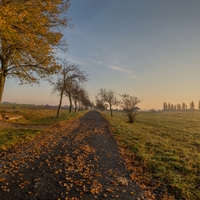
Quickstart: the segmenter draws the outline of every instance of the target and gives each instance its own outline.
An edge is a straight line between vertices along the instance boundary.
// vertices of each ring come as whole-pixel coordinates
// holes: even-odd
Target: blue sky
[[[89,75],[91,80],[86,85],[92,101],[101,87],[115,90],[117,94],[126,93],[144,99],[138,106],[145,110],[150,108],[161,109],[164,101],[175,104],[184,102],[188,105],[193,99],[196,107],[200,98],[200,14],[200,0],[167,0],[163,1],[157,0],[83,0],[71,0],[71,6],[68,12],[68,18],[71,18],[71,22],[74,26],[74,29],[67,28],[63,31],[64,37],[69,45],[69,51],[65,53],[58,54],[62,58],[66,57],[70,64],[76,64]],[[42,82],[40,86],[22,86],[13,80],[7,80],[3,100],[20,103],[50,104],[57,105],[59,101],[57,94],[51,95],[52,87],[46,82]],[[63,104],[68,104],[67,98],[65,98]]]

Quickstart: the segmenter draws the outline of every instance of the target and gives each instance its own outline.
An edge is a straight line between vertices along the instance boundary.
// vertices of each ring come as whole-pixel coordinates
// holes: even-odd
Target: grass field
[[[130,150],[134,154],[138,156],[149,169],[152,175],[152,178],[169,189],[170,188],[174,190],[177,196],[177,199],[188,199],[195,200],[200,199],[200,112],[164,112],[160,113],[142,112],[138,112],[135,123],[131,124],[127,123],[128,119],[123,112],[114,112],[114,118],[109,117],[109,112],[103,112],[103,114],[111,124],[111,128],[122,145]]]
[[[17,111],[17,115],[24,116],[21,118],[16,120],[8,121],[8,126],[5,127],[0,125],[0,150],[4,150],[8,148],[9,148],[10,145],[18,143],[23,141],[32,139],[35,136],[40,133],[44,130],[44,126],[42,125],[48,125],[62,121],[70,121],[74,119],[83,115],[87,111],[83,111],[69,114],[67,110],[61,110],[60,117],[58,118],[57,119],[56,114],[57,110],[50,109],[46,109],[39,107],[35,107],[31,106],[31,108],[19,108],[19,106],[18,105]],[[6,109],[6,107],[4,107],[4,109],[10,116],[14,115],[15,112],[10,109]],[[20,125],[20,128],[13,126],[13,124],[17,124],[24,125],[24,127]],[[39,126],[34,126],[32,127],[28,125],[30,125],[37,125]]]

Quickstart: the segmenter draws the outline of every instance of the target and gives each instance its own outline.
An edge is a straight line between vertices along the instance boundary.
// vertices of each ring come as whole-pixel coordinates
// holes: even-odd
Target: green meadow
[[[132,154],[135,155],[141,159],[143,163],[149,170],[153,179],[158,183],[167,188],[175,193],[177,199],[190,199],[195,200],[200,199],[200,112],[196,111],[197,112],[154,112],[138,112],[135,123],[131,124],[127,123],[128,119],[126,115],[122,112],[114,112],[114,117],[110,117],[108,112],[104,112],[102,113],[109,122],[112,130],[122,146],[129,149]]]
[[[151,179],[158,183],[158,187],[166,188],[170,192],[175,195],[177,199],[186,199],[197,200],[200,196],[200,116],[200,112],[154,112],[137,112],[135,124],[129,124],[127,116],[122,112],[114,112],[114,117],[110,117],[110,113],[107,111],[100,113],[109,121],[110,126],[121,146],[122,146],[129,150],[133,156],[133,158],[139,158],[141,162],[151,175]],[[85,114],[88,111],[83,111],[70,114],[69,115],[67,110],[61,110],[61,114],[59,118],[56,117],[56,109],[47,109],[39,107],[19,107],[15,110],[3,108],[11,116],[14,112],[24,117],[15,120],[9,121],[10,127],[0,126],[0,151],[6,149],[11,145],[34,138],[38,134],[42,133],[44,131],[44,127],[62,121],[70,121]],[[15,124],[24,125],[19,127],[11,126]]]
[[[59,119],[56,116],[57,110],[55,109],[45,109],[44,107],[38,106],[28,106],[30,107],[21,106],[21,108],[18,104],[17,107],[15,111],[11,110],[13,109],[5,106],[0,108],[10,116],[22,116],[21,118],[14,120],[3,120],[2,122],[6,123],[7,121],[6,126],[1,125],[1,121],[0,124],[0,151],[8,148],[13,144],[14,144],[28,140],[32,139],[38,134],[42,133],[47,126],[58,122],[64,121],[68,122],[73,120],[85,114],[86,112],[87,111],[73,112],[69,115],[68,110],[61,110]]]

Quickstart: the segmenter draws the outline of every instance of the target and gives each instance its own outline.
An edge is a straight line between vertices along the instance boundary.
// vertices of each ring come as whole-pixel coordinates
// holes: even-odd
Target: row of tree
[[[84,83],[88,81],[88,75],[83,71],[81,71],[80,67],[76,65],[69,65],[67,61],[65,60],[64,60],[62,65],[62,69],[58,76],[57,81],[53,82],[53,93],[58,93],[60,98],[57,114],[57,117],[59,117],[61,105],[62,105],[62,100],[64,96],[68,97],[70,105],[69,106],[69,113],[73,112],[72,111],[72,107],[74,101],[75,113],[77,109],[82,110],[83,108],[87,108],[92,106],[92,104],[90,101],[88,93],[84,87]]]
[[[1,104],[5,83],[7,78],[18,78],[22,84],[28,84],[39,83],[41,79],[45,78],[47,80],[53,85],[53,92],[59,92],[60,100],[58,108],[57,116],[59,116],[63,96],[68,96],[70,104],[69,110],[70,114],[72,110],[72,101],[74,101],[75,111],[79,108],[80,109],[91,105],[88,94],[83,85],[88,80],[88,76],[75,65],[68,65],[66,59],[61,63],[56,53],[58,52],[67,50],[67,44],[65,40],[63,40],[63,35],[60,31],[63,27],[67,27],[69,25],[66,17],[67,11],[70,5],[70,0],[11,0],[0,0],[0,102]],[[54,74],[58,74],[58,78],[56,82],[51,81]]]
[[[191,110],[195,110],[195,105],[193,101],[191,101],[189,107],[184,102],[181,104],[173,104],[164,102],[163,105],[163,110],[189,110],[187,109]],[[199,102],[198,108],[200,111],[200,100]]]
[[[41,79],[48,79],[53,85],[53,92],[57,92],[60,97],[60,102],[58,108],[57,116],[59,116],[63,96],[68,96],[70,104],[69,110],[70,114],[72,110],[72,100],[75,106],[75,112],[79,106],[79,108],[91,106],[88,94],[84,87],[84,83],[88,81],[88,75],[81,71],[79,67],[75,65],[69,65],[65,59],[61,65],[59,59],[56,53],[67,49],[67,44],[63,39],[63,34],[59,31],[63,28],[69,25],[66,17],[67,11],[70,5],[70,0],[0,0],[0,102],[1,104],[5,83],[7,78],[18,78],[21,84],[28,84],[39,83]],[[96,106],[102,109],[106,108],[105,102],[109,105],[112,117],[112,105],[116,105],[119,103],[113,91],[104,89],[101,89],[96,98]],[[121,103],[124,110],[130,118],[130,122],[132,121],[134,106],[142,100],[126,94],[121,95]],[[52,75],[59,74],[58,79],[54,82],[52,82]]]
[[[118,100],[117,96],[114,90],[109,89],[101,88],[95,98],[96,108],[102,110],[100,111],[106,110],[109,106],[111,117],[113,117],[112,107],[115,106],[121,106],[128,117],[129,121],[129,123],[134,123],[135,117],[136,115],[135,110],[136,112],[136,107],[135,107],[140,101],[141,103],[141,99],[137,98],[137,97],[126,94],[120,94],[120,100]]]

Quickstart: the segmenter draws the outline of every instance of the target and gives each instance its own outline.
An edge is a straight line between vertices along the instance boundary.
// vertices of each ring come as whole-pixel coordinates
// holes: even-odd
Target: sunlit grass
[[[73,112],[69,115],[68,110],[61,110],[61,112],[60,117],[56,117],[56,114],[57,110],[40,109],[34,108],[36,109],[18,109],[17,115],[23,116],[22,118],[10,121],[7,120],[8,123],[12,123],[10,127],[0,127],[0,150],[3,150],[9,147],[10,145],[15,144],[21,142],[25,140],[29,140],[33,138],[38,134],[42,132],[46,126],[62,121],[64,121],[68,122],[73,120],[84,115],[87,111]],[[20,124],[20,129],[19,128],[12,126],[13,122],[15,124]],[[12,116],[14,112],[12,111],[7,111],[8,115]],[[31,126],[32,124],[37,125],[32,127]],[[41,125],[46,125],[44,127]],[[21,125],[24,125],[24,127],[22,126]]]
[[[39,124],[46,125],[54,123],[61,121],[68,120],[72,120],[77,117],[84,114],[85,112],[86,111],[77,112],[73,112],[73,110],[71,114],[69,114],[68,110],[61,110],[60,112],[60,116],[58,117],[56,117],[57,111],[56,109],[42,109],[37,107],[29,109],[30,108],[18,108],[15,112],[11,110],[6,110],[7,114],[12,117],[15,116],[22,116],[22,118],[17,119],[13,120],[9,120],[7,121],[11,123],[30,124]]]
[[[102,113],[108,119],[115,134],[118,138],[122,145],[128,147],[133,153],[138,155],[143,161],[149,167],[154,178],[167,185],[174,188],[179,196],[179,198],[192,199],[198,199],[200,196],[200,188],[199,190],[200,183],[200,112],[170,113],[171,112],[157,113],[139,112],[136,118],[136,122],[132,124],[127,123],[128,119],[122,112],[115,112],[112,119],[107,112]]]
[[[42,130],[26,129],[1,129],[0,132],[0,150],[4,150],[10,146],[17,143],[22,142],[26,140],[30,140],[31,139],[38,134],[41,133]]]

